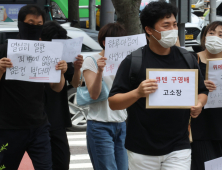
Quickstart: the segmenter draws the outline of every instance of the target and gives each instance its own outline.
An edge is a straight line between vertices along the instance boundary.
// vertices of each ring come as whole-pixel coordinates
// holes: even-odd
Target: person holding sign
[[[53,165],[52,166],[53,170],[60,169],[65,170],[69,170],[70,156],[70,152],[69,145],[66,132],[66,127],[71,127],[72,125],[71,120],[68,103],[67,88],[67,84],[65,81],[65,85],[60,93],[55,92],[51,89],[49,84],[45,84],[45,111],[47,114],[51,126],[49,131],[51,140],[52,158]],[[67,31],[56,22],[50,21],[45,23],[42,31],[41,38],[44,41],[52,41],[52,39],[67,39]],[[73,63],[68,63],[68,68],[64,75],[66,81],[68,81],[72,86],[76,88],[78,87],[81,74],[80,70],[82,66],[83,60],[83,56],[78,54],[77,60]]]
[[[174,169],[179,170],[190,170],[191,160],[191,151],[190,142],[188,136],[188,126],[190,115],[195,118],[199,115],[207,100],[208,91],[205,86],[203,78],[200,72],[198,64],[194,57],[189,52],[185,52],[190,56],[185,56],[181,49],[178,47],[174,46],[177,40],[178,34],[178,30],[176,18],[177,14],[177,8],[170,3],[157,1],[159,2],[150,2],[142,11],[140,15],[140,19],[144,30],[149,36],[149,45],[144,46],[142,49],[142,61],[138,74],[133,77],[130,76],[132,56],[132,54],[128,55],[122,62],[118,70],[110,92],[109,105],[112,110],[118,110],[127,109],[128,115],[128,119],[127,132],[125,146],[128,151],[129,167],[130,170],[145,170],[149,169],[162,170],[170,170]],[[199,73],[198,86],[198,104],[190,109],[146,109],[146,98],[150,94],[156,95],[155,93],[158,88],[158,79],[146,79],[146,68],[159,69],[198,69]],[[171,80],[161,78],[160,81],[166,82]],[[179,95],[177,100],[180,100]],[[189,59],[184,57],[190,57]]]
[[[18,169],[21,160],[26,150],[27,151],[33,163],[35,170],[51,170],[52,167],[50,139],[48,130],[50,126],[47,119],[47,116],[44,111],[44,83],[13,80],[5,80],[6,68],[10,68],[13,67],[13,63],[7,57],[7,44],[0,45],[0,145],[8,143],[9,146],[6,152],[0,153],[0,163],[10,170]],[[45,19],[45,14],[37,5],[26,5],[21,8],[18,15],[18,21],[19,35],[20,39],[29,40],[39,40]],[[61,70],[61,81],[58,83],[50,83],[50,87],[56,92],[60,92],[64,86],[65,82],[64,75],[67,69],[67,64],[61,60],[54,69]]]
[[[204,166],[204,162],[221,157],[222,157],[222,108],[210,108],[206,109],[203,108],[202,112],[197,119],[192,119],[191,124],[193,143],[191,144],[192,150],[192,163],[191,170],[201,170],[205,169]],[[201,41],[202,47],[205,50],[197,54],[198,59],[200,68],[203,75],[205,78],[206,71],[206,67],[207,59],[213,59],[222,58],[222,21],[215,21],[207,26],[203,34]],[[217,87],[213,82],[209,80],[205,80],[205,84],[208,89],[211,92],[221,87]]]
[[[93,166],[94,170],[128,170],[128,163],[127,154],[126,150],[124,146],[125,142],[126,130],[126,125],[125,121],[127,117],[126,110],[119,110],[113,111],[109,108],[108,99],[90,105],[88,114],[87,119],[87,147]],[[106,25],[101,28],[98,37],[99,43],[103,50],[102,52],[91,57],[87,57],[84,61],[83,66],[83,73],[85,81],[87,87],[91,98],[95,101],[100,96],[102,89],[102,81],[106,82],[105,83],[110,91],[114,78],[114,75],[103,77],[104,69],[106,62],[107,58],[104,56],[105,52],[105,41],[106,37],[115,37],[126,36],[126,31],[120,24],[116,23],[111,23]]]

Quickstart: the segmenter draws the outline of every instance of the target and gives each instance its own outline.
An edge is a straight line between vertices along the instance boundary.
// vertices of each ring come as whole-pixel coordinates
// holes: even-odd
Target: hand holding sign
[[[74,69],[76,70],[80,70],[82,66],[84,59],[83,61],[83,56],[82,55],[79,55],[76,57],[76,61],[72,64],[74,64]]]
[[[141,83],[137,89],[138,91],[139,96],[142,97],[146,97],[150,94],[155,92],[158,88],[157,80],[153,79],[150,79],[146,80],[142,82]]]
[[[97,60],[98,70],[98,72],[102,73],[103,72],[105,65],[106,67],[106,62],[107,58],[103,57],[101,57],[101,58]]]
[[[3,57],[0,61],[0,70],[3,74],[4,72],[5,74],[6,68],[10,68],[14,66],[13,65],[10,59],[4,57],[4,59]]]
[[[216,90],[216,86],[213,82],[209,80],[205,80],[204,82],[206,87],[209,91],[210,92],[211,92],[215,90]]]
[[[64,74],[67,70],[67,64],[63,59],[61,62],[60,60],[56,66],[56,70],[61,70],[61,73]]]

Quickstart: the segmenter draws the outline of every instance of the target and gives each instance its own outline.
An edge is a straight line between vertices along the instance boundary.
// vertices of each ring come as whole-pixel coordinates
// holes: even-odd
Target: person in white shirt
[[[87,120],[87,146],[91,161],[95,170],[128,170],[128,159],[126,150],[124,146],[125,142],[126,132],[126,125],[125,121],[127,117],[127,114],[125,110],[118,110],[114,111],[109,108],[108,98],[107,100],[95,103],[90,105]],[[107,58],[104,56],[105,52],[105,37],[114,37],[125,36],[127,35],[126,31],[120,24],[116,23],[111,23],[106,25],[101,29],[99,33],[98,38],[100,45],[104,49],[98,54],[92,56],[97,62],[97,66],[92,58],[88,57],[84,60],[83,67],[82,67],[86,85],[88,89],[91,99],[97,100],[101,92],[102,84],[102,78],[110,91],[114,80],[114,76],[109,76],[103,77],[103,71],[106,64]]]

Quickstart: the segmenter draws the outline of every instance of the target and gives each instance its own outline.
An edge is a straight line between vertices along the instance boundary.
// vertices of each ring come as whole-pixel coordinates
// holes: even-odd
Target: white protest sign
[[[76,57],[80,54],[81,54],[82,45],[83,41],[83,37],[78,37],[78,38],[63,40],[65,39],[53,39],[52,42],[59,42],[63,43],[64,47],[63,45],[63,53],[62,60],[65,60],[67,62],[72,62],[76,61]]]
[[[207,103],[204,108],[206,109],[209,108],[215,108],[222,107],[222,58],[218,59],[213,59],[207,60],[207,66],[206,75],[206,79],[213,81],[216,86],[216,90],[212,91],[214,92],[209,92],[208,96],[208,100]]]
[[[57,64],[61,59],[62,55],[63,46],[61,43],[55,42],[34,41],[22,40],[8,40],[8,45],[7,58],[11,59],[13,66],[12,68],[7,68],[6,73],[6,79],[9,80],[9,79],[26,81],[35,82],[44,82],[59,83],[61,78],[61,70],[56,70],[55,68]]]
[[[147,79],[155,79],[157,80],[158,88],[156,91],[148,96],[146,102],[146,108],[191,108],[191,107],[196,105],[197,101],[198,85],[198,71],[194,69],[147,69]]]
[[[205,170],[222,170],[222,157],[215,159],[205,162],[204,161],[205,166]]]
[[[115,37],[106,37],[105,42],[105,57],[107,58],[106,65],[103,72],[104,74],[104,76],[115,75],[117,71],[119,66],[123,59],[132,52],[143,46],[145,46],[147,43],[145,34],[140,34],[131,36]]]

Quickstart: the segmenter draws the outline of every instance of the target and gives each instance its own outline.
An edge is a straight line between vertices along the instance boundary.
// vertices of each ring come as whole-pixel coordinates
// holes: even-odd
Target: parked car
[[[75,103],[74,103],[76,92],[76,88],[74,88],[70,85],[68,83],[68,101],[70,113],[71,114],[72,126],[72,127],[68,129],[74,131],[79,131],[86,130],[86,119],[88,112],[88,106],[82,107],[79,106]],[[70,38],[80,37],[84,37],[83,40],[83,44],[81,54],[85,58],[101,51],[102,51],[102,49],[98,43],[89,36],[83,31],[79,29],[68,26],[71,24],[67,23],[65,24],[60,25],[67,30],[69,39]],[[17,39],[18,33],[18,31],[17,22],[10,22],[6,23],[4,22],[0,22],[0,44],[6,43],[8,39]]]
[[[185,26],[185,46],[187,47],[191,46],[195,52],[199,52],[200,48],[199,38],[201,34],[201,32],[204,26],[204,20],[193,14],[191,14],[191,23],[186,23]]]

